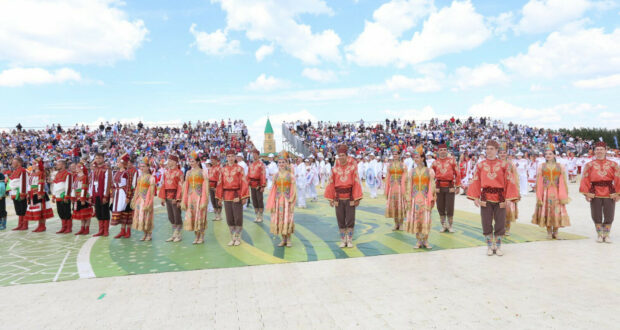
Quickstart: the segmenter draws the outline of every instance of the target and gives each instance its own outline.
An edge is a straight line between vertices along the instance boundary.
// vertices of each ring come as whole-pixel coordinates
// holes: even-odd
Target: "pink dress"
[[[293,173],[287,170],[283,171],[280,171],[275,175],[273,184],[267,201],[266,208],[271,214],[270,233],[277,235],[288,235],[294,233],[294,208],[296,200],[296,190],[295,177]]]
[[[518,200],[506,200],[506,222],[515,222],[518,218]],[[512,174],[515,181],[516,186],[519,187],[519,179],[518,181],[519,176],[517,172],[516,166],[511,161],[507,161],[508,165],[508,169]]]
[[[407,218],[405,224],[405,231],[414,234],[420,234],[425,237],[430,233],[431,225],[431,211],[434,205],[435,198],[435,191],[436,187],[433,170],[427,167],[415,168],[410,170],[409,174],[406,178],[406,186],[407,214]]]
[[[209,199],[209,191],[208,187],[209,181],[209,177],[207,172],[201,169],[191,169],[186,174],[186,178],[183,187],[183,195],[181,205],[182,210],[186,211],[185,216],[184,229],[188,231],[196,231],[203,232],[207,227],[207,207]]]
[[[148,174],[144,174],[139,177],[131,204],[132,209],[134,209],[132,229],[143,231],[147,233],[151,233],[153,229],[153,202],[156,195],[156,182],[154,176]]]
[[[532,218],[532,223],[537,224],[542,227],[555,227],[559,228],[563,227],[570,226],[570,221],[565,206],[569,201],[566,179],[566,171],[562,165],[555,163],[542,163],[537,171],[536,188],[537,206],[534,214]]]
[[[402,162],[398,161],[392,162],[387,170],[387,174],[385,192],[387,198],[385,216],[387,218],[400,219],[404,219],[406,215],[405,190],[404,184],[406,181],[407,171]]]

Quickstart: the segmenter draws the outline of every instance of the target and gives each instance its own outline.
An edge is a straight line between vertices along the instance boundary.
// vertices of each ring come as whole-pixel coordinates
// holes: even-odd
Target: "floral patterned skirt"
[[[390,189],[387,193],[387,198],[385,216],[387,218],[400,219],[404,219],[406,216],[406,207],[405,196],[401,192],[400,185],[396,184],[390,185]]]
[[[532,223],[540,226],[541,227],[556,227],[558,228],[570,226],[570,220],[565,205],[561,204],[554,189],[548,189],[545,193],[544,199],[542,200],[542,204],[537,204],[535,212],[532,218]]]
[[[273,209],[271,209],[271,213],[270,232],[276,235],[289,235],[294,233],[294,204],[287,201],[285,195],[281,195],[275,202]]]
[[[412,234],[420,234],[426,236],[430,233],[432,223],[431,218],[431,209],[427,205],[427,199],[423,193],[417,193],[412,200],[407,216],[405,223],[405,231]]]

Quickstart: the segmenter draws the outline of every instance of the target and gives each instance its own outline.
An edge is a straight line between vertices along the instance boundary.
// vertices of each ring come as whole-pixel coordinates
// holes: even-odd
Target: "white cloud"
[[[256,80],[252,82],[248,85],[248,89],[252,90],[267,91],[284,88],[289,86],[289,83],[286,81],[272,76],[268,76],[265,74],[261,74]]]
[[[402,14],[397,15],[393,12],[389,14],[375,15],[375,21],[371,22],[366,21],[364,30],[353,43],[347,46],[347,59],[359,65],[366,66],[382,66],[390,64],[395,64],[401,66],[424,62],[445,54],[457,53],[477,47],[491,36],[491,32],[484,22],[484,17],[476,12],[471,0],[465,1],[454,1],[449,7],[445,7],[438,11],[419,6],[425,1],[414,1],[418,6],[418,10],[426,14],[432,12],[424,23],[421,31],[415,32],[410,40],[399,40],[399,36],[403,29],[408,29],[414,26],[415,19]],[[390,17],[397,21],[393,27],[390,23]],[[376,10],[375,14],[385,6],[385,5]]]
[[[552,31],[572,21],[580,19],[586,11],[590,9],[594,6],[592,1],[584,0],[530,0],[522,9],[523,16],[519,22],[515,27],[515,32],[520,33],[542,33]]]
[[[407,31],[415,26],[425,17],[435,11],[433,0],[393,0],[380,6],[373,14],[374,21],[379,25],[387,28],[390,32],[396,36],[400,36],[403,32]]]
[[[455,83],[458,89],[463,90],[490,85],[504,84],[510,81],[508,77],[497,64],[487,64],[485,63],[473,68],[465,67],[458,68],[455,72]]]
[[[255,55],[257,62],[261,62],[264,58],[272,54],[274,50],[274,47],[271,45],[263,45],[256,51]]]
[[[232,40],[228,41],[227,33],[222,31],[219,29],[211,33],[196,30],[196,24],[192,24],[190,27],[190,32],[195,38],[193,45],[196,45],[199,50],[208,55],[227,55],[240,53],[239,40]]]
[[[315,81],[324,82],[332,82],[337,80],[337,75],[331,70],[323,70],[316,68],[305,68],[302,72],[302,76]]]
[[[431,77],[409,78],[405,76],[401,75],[395,75],[385,81],[385,86],[390,90],[399,90],[403,89],[421,93],[422,92],[433,92],[441,90],[441,85],[438,81]]]
[[[34,85],[69,82],[79,82],[83,80],[80,73],[68,68],[59,69],[52,72],[41,68],[12,68],[0,72],[0,87],[17,87],[30,84]]]
[[[323,61],[339,61],[341,57],[338,47],[341,41],[338,35],[331,29],[325,30],[319,33],[314,33],[309,25],[298,23],[299,17],[303,14],[322,14],[333,15],[333,12],[324,1],[316,0],[283,1],[269,0],[262,1],[244,0],[211,0],[221,4],[221,8],[227,13],[227,30],[245,31],[246,37],[254,41],[269,41],[281,47],[284,51],[308,64],[317,64]]]
[[[19,1],[0,1],[0,60],[5,60],[15,65],[47,65],[73,63],[84,64],[110,64],[120,60],[132,59],[137,48],[142,45],[148,32],[142,20],[130,20],[120,8],[123,3],[117,0],[21,0]]]
[[[620,72],[620,29],[616,29],[611,33],[606,33],[601,27],[591,29],[581,29],[573,32],[569,31],[555,32],[551,33],[543,43],[537,42],[529,46],[527,53],[514,56],[501,61],[506,68],[527,77],[534,77],[553,78],[561,76],[572,76],[587,77],[614,74]]]
[[[252,141],[259,150],[263,151],[264,131],[267,119],[268,117],[274,130],[274,138],[276,142],[276,148],[279,152],[282,147],[282,122],[290,122],[298,120],[305,121],[309,120],[316,122],[318,119],[307,110],[301,110],[301,111],[289,113],[283,113],[261,117],[248,125],[248,131]]]
[[[482,102],[471,106],[468,110],[468,115],[479,117],[479,116],[488,117],[526,124],[536,127],[567,128],[574,127],[582,127],[583,123],[592,122],[591,117],[600,112],[607,107],[603,105],[596,105],[585,103],[571,103],[539,108],[532,108],[517,106],[491,96],[486,96]],[[600,124],[606,126],[605,122]]]
[[[574,87],[589,89],[602,89],[607,88],[620,87],[620,74],[615,74],[609,76],[601,77],[592,79],[580,80],[573,83]]]
[[[514,29],[515,24],[514,21],[515,18],[513,12],[506,12],[502,13],[495,17],[489,17],[488,20],[494,28],[493,27],[494,34],[502,37],[502,39],[507,39],[506,34],[509,30]]]

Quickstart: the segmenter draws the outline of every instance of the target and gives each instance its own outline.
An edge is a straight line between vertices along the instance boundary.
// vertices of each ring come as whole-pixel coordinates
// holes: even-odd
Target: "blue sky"
[[[379,120],[392,116],[422,120],[434,117],[488,115],[510,121],[546,127],[590,126],[620,128],[620,6],[617,1],[599,0],[451,1],[414,0],[368,1],[273,0],[269,1],[232,0],[138,1],[92,0],[0,1],[0,127],[12,127],[20,122],[29,128],[59,122],[65,125],[111,120],[141,120],[152,123],[176,123],[185,120],[243,118],[257,136],[269,114],[276,127],[283,120],[306,118],[317,120]]]

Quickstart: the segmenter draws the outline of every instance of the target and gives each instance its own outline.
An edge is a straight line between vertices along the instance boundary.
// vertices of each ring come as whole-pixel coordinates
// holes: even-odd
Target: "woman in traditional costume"
[[[46,220],[51,218],[54,216],[51,202],[49,197],[45,190],[46,176],[43,160],[39,159],[33,163],[33,173],[27,177],[28,181],[26,189],[28,198],[28,205],[24,219],[27,221],[38,221],[38,227],[32,232],[42,232],[46,231]]]
[[[152,241],[153,221],[153,209],[154,199],[156,195],[156,182],[155,178],[151,173],[151,169],[147,158],[145,157],[140,163],[139,167],[141,175],[138,178],[131,204],[131,208],[134,210],[132,228],[139,231],[144,231],[144,236],[139,240],[144,241]]]
[[[191,168],[187,171],[183,187],[183,195],[181,205],[182,210],[186,211],[185,215],[184,230],[195,232],[195,239],[192,244],[200,244],[204,243],[204,234],[207,227],[207,208],[209,200],[209,175],[207,171],[202,168],[197,153],[193,152],[189,155]]]
[[[71,198],[73,205],[73,210],[72,219],[81,222],[81,229],[74,235],[89,235],[90,220],[93,216],[93,208],[89,202],[91,197],[88,194],[89,181],[88,168],[82,163],[78,163],[75,168],[74,179],[72,183]]]
[[[532,223],[547,228],[547,239],[557,239],[559,228],[570,226],[570,221],[567,213],[566,206],[570,200],[568,196],[567,181],[567,174],[564,166],[556,162],[555,153],[555,146],[549,143],[545,148],[545,163],[541,164],[537,170],[536,183],[536,194],[537,202],[535,212],[532,218]]]
[[[271,190],[268,198],[266,207],[271,214],[270,232],[275,235],[281,235],[282,239],[278,246],[284,246],[291,247],[292,243],[291,236],[294,232],[294,210],[296,199],[296,191],[295,174],[290,170],[287,158],[287,153],[283,151],[277,156],[278,171],[274,178]]]
[[[385,188],[386,204],[385,218],[394,218],[394,225],[393,230],[400,230],[406,215],[405,205],[404,184],[407,173],[407,169],[401,160],[401,156],[398,145],[392,147],[393,160],[387,169],[386,186]]]
[[[427,167],[424,152],[423,146],[419,145],[413,152],[414,161],[416,166],[410,170],[403,182],[405,189],[405,194],[407,209],[407,219],[405,223],[405,231],[416,235],[417,243],[415,246],[416,249],[423,247],[430,249],[433,247],[427,242],[431,227],[431,211],[434,206],[436,198],[435,193],[436,186],[434,171]]]

